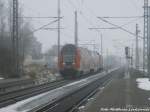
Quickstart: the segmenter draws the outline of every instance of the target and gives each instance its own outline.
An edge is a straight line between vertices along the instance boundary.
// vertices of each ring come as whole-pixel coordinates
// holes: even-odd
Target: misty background
[[[107,60],[107,64],[109,60],[111,64],[117,61],[118,63],[121,59],[121,57],[124,58],[125,56],[124,49],[126,45],[133,49],[135,54],[135,36],[128,33],[119,29],[113,29],[91,30],[88,28],[109,28],[113,27],[113,26],[97,18],[98,17],[122,17],[143,16],[143,0],[82,0],[60,0],[61,4],[61,29],[61,46],[67,43],[74,43],[74,12],[76,11],[78,12],[79,42],[79,46],[85,47],[91,50],[95,50],[101,53],[101,34],[103,37],[103,51],[105,59],[109,55],[111,59]],[[57,30],[47,30],[43,29],[33,32],[38,29],[42,26],[57,19],[55,18],[35,18],[38,17],[57,17],[57,0],[19,0],[19,35],[21,39],[20,54],[19,60],[23,63],[22,67],[26,65],[28,69],[32,67],[27,65],[34,63],[42,63],[42,65],[49,63],[54,62],[53,67],[56,68],[57,46]],[[0,0],[0,17],[1,45],[1,60],[1,70],[0,70],[2,74],[10,74],[13,69],[11,62],[11,56],[12,52],[11,47],[12,13],[12,0]],[[121,26],[126,29],[135,34],[135,27],[138,23],[140,31],[140,36],[143,36],[143,17],[137,17],[135,18],[104,18],[108,21],[119,26]],[[140,61],[142,64],[142,39],[139,39],[139,43]],[[57,28],[57,22],[56,22],[46,27],[47,28]],[[87,44],[94,44],[97,46],[89,45],[84,45]],[[114,62],[110,61],[116,57]],[[24,18],[28,16],[30,18]],[[36,17],[31,19],[30,17]],[[52,59],[49,58],[52,57]]]
[[[74,43],[74,11],[77,10],[78,12],[79,34],[79,42],[80,44],[92,42],[93,43],[98,44],[98,49],[96,50],[100,50],[100,36],[102,33],[103,37],[104,53],[106,53],[106,50],[109,49],[109,53],[112,54],[124,56],[124,47],[122,46],[130,46],[135,45],[135,37],[125,32],[118,29],[116,30],[100,30],[100,34],[96,31],[91,31],[87,28],[96,27],[94,28],[112,27],[112,26],[108,24],[103,22],[97,18],[98,16],[102,17],[103,16],[122,16],[120,17],[129,16],[143,16],[143,0],[88,0],[60,0],[61,2],[61,16],[63,16],[63,19],[61,21],[61,27],[66,29],[61,29],[61,43],[62,45],[66,43]],[[45,16],[57,16],[57,0],[20,0],[20,2],[23,8],[24,12],[24,16]],[[57,31],[44,31],[42,30],[34,34],[37,38],[42,44],[43,46],[42,51],[44,52],[49,49],[52,45],[57,44]],[[111,22],[120,26],[121,26],[125,24],[128,24],[123,27],[125,28],[134,33],[135,33],[135,24],[138,23],[141,31],[140,35],[143,35],[143,19],[141,18],[131,18],[129,19],[107,19]],[[48,22],[54,20],[52,19],[33,19],[31,20],[25,20],[31,22],[34,28],[37,28],[47,23]],[[50,28],[57,27],[57,23],[50,26],[49,25]],[[92,49],[92,46],[88,46],[88,47]],[[142,40],[139,42],[142,43]],[[141,44],[139,45],[142,46]]]

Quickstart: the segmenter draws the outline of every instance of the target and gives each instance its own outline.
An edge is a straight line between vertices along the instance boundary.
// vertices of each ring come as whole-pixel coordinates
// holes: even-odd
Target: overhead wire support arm
[[[106,28],[88,28],[88,29],[92,30],[105,29],[109,29],[107,30],[112,29],[118,29],[118,27],[110,27]]]
[[[58,30],[58,28],[48,28],[43,28],[43,30]],[[64,28],[59,28],[60,29],[66,29]]]
[[[119,16],[121,17],[117,16],[116,17],[114,16],[115,17],[111,16],[105,16],[103,17],[97,17],[99,18],[112,19],[126,19],[139,18],[143,18],[145,16],[125,16],[123,17]]]
[[[123,27],[130,24],[139,19],[140,18],[136,18],[136,19],[130,21],[122,25],[120,25],[120,27],[108,27],[104,28],[106,27],[98,28],[89,28],[90,30],[94,30],[92,29],[96,30],[100,29],[109,30],[114,30],[112,29],[116,30],[114,29],[120,29],[118,28]]]
[[[136,34],[132,32],[131,32],[128,30],[124,28],[110,22],[100,17],[97,18],[104,22],[109,24],[115,27],[117,27],[121,30],[126,32],[134,36],[136,36]],[[143,39],[142,35],[141,37],[140,35],[139,37]]]
[[[55,20],[51,22],[49,22],[49,23],[42,26],[32,31],[29,35],[31,35],[36,32],[43,29],[48,26],[52,24],[57,22],[59,19],[58,19],[56,20]],[[61,17],[60,19],[62,19]]]
[[[64,18],[62,17],[34,17],[25,16],[21,17],[17,17],[19,18],[30,19],[51,19]]]

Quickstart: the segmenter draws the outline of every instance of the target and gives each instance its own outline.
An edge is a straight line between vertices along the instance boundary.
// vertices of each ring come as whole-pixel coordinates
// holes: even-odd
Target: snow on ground
[[[47,92],[33,97],[27,99],[22,101],[20,101],[14,104],[0,109],[0,112],[26,112],[33,109],[34,108],[40,105],[45,104],[58,98],[61,96],[66,94],[72,91],[72,90],[76,90],[80,88],[81,87],[83,87],[88,84],[96,80],[101,77],[106,75],[106,73],[104,72],[99,74],[80,80],[81,81],[77,81],[70,84],[68,84],[64,86]],[[113,69],[111,71],[115,70],[117,69]]]
[[[143,90],[150,91],[150,82],[148,78],[138,78],[136,81],[138,85],[138,89],[139,88]]]
[[[0,112],[26,112],[38,106],[49,102],[60,97],[61,96],[79,88],[80,87],[82,87],[88,84],[92,81],[96,80],[96,79],[101,77],[102,76],[106,74],[104,73],[100,73],[102,74],[97,74],[99,75],[88,77],[90,78],[83,79],[79,81],[74,82],[70,84],[68,84],[62,87],[55,89],[39,95],[32,97],[22,101],[20,101],[14,104],[0,109]]]

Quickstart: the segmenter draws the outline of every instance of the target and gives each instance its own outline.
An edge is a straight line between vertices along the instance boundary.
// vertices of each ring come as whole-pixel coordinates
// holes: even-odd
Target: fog
[[[74,11],[77,10],[78,12],[79,34],[79,44],[88,43],[92,40],[95,40],[91,42],[98,44],[97,48],[99,48],[96,50],[100,50],[100,36],[102,33],[103,37],[104,54],[105,53],[108,48],[110,54],[118,54],[123,56],[124,54],[124,46],[131,46],[135,43],[134,41],[135,37],[132,35],[128,34],[128,33],[118,29],[114,30],[99,30],[100,32],[92,30],[87,29],[93,27],[97,28],[114,27],[104,22],[103,22],[96,17],[101,16],[122,16],[120,17],[129,16],[142,16],[143,14],[143,0],[60,0],[61,2],[61,16],[63,16],[63,19],[61,21],[61,27],[65,29],[61,29],[61,43],[62,45],[66,43],[73,43],[74,41]],[[21,7],[23,7],[24,12],[24,16],[36,16],[34,17],[41,16],[57,16],[57,0],[20,0],[19,2],[21,3]],[[57,44],[57,31],[52,30],[54,31],[49,30],[49,31],[42,30],[35,33],[35,35],[43,45],[43,52],[47,50],[53,45]],[[143,18],[131,18],[129,19],[106,19],[111,22],[120,26],[123,25],[127,23],[128,24],[123,27],[125,28],[134,33],[135,33],[135,24],[138,23],[141,31],[140,35],[142,35],[143,29],[142,25],[143,23]],[[53,19],[35,19],[29,20],[29,19],[25,21],[30,21],[33,25],[35,29],[49,22],[55,20]],[[49,28],[55,28],[57,27],[57,23],[54,24],[49,26]],[[91,49],[94,48],[91,46],[87,46]],[[141,47],[142,40],[140,40],[140,45]]]

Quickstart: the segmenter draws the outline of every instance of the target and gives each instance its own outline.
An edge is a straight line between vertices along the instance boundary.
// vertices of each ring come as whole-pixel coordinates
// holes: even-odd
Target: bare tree
[[[14,61],[12,54],[12,41],[11,37],[12,27],[12,5],[11,0],[8,7],[5,6],[7,5],[3,3],[5,2],[0,1],[0,76],[7,78],[9,78],[16,77],[12,75],[12,72],[14,68],[13,63],[10,63]],[[24,61],[25,56],[32,53],[34,51],[33,49],[40,44],[36,39],[32,33],[32,25],[28,22],[24,21],[21,17],[19,20],[19,59],[21,63],[20,67],[21,66],[24,67],[22,66]],[[19,15],[20,16],[22,16],[23,11],[20,8]],[[39,52],[41,52],[40,49]]]

